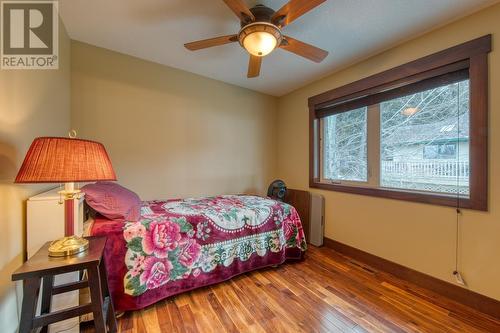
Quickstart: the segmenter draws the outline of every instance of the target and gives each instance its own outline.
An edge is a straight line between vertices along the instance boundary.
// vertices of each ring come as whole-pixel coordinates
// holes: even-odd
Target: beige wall
[[[25,201],[29,196],[42,191],[49,186],[14,185],[13,181],[28,148],[35,137],[40,136],[51,136],[66,135],[70,122],[70,41],[61,21],[59,27],[60,34],[59,43],[59,70],[0,70],[0,231],[0,332],[15,332],[18,324],[18,313],[17,298],[23,296],[19,287],[16,292],[15,284],[10,281],[11,274],[22,262],[25,249]]]
[[[500,171],[500,120],[500,68],[500,23],[500,5],[495,5],[466,18],[410,41],[311,84],[279,99],[278,128],[278,173],[291,187],[308,189],[308,119],[307,98],[418,58],[489,33],[493,33],[493,51],[490,55],[490,131],[489,136],[490,152],[489,213],[465,210],[462,219],[460,267],[470,289],[500,300],[500,265],[498,259],[500,252]],[[454,209],[429,205],[327,191],[314,190],[326,197],[326,236],[344,243],[447,281],[453,281],[455,216]]]
[[[80,137],[98,140],[105,145],[109,153],[120,183],[134,190],[144,199],[151,199],[248,192],[263,193],[276,170],[275,149],[276,140],[275,135],[277,100],[272,97],[182,71],[82,43],[72,41],[72,125],[78,132]]]

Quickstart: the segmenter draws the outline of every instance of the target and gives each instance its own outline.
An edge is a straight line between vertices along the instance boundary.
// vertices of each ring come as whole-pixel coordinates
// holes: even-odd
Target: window
[[[324,118],[324,132],[323,139],[325,143],[324,148],[324,178],[335,180],[358,181],[367,182],[367,142],[366,138],[367,132],[367,108],[365,107],[331,116]]]
[[[445,84],[413,94],[401,97],[380,103],[380,186],[387,188],[414,190],[444,194],[459,194],[465,197],[469,196],[469,184],[468,180],[469,166],[469,80],[463,80],[455,83]],[[456,155],[457,147],[460,154]]]
[[[452,206],[459,203],[461,207],[482,210],[487,210],[487,102],[487,54],[491,48],[491,36],[486,36],[399,67],[310,98],[310,186],[324,189]]]
[[[427,144],[423,146],[423,159],[456,159],[457,143],[444,143],[442,144]],[[468,137],[464,138],[468,143]],[[467,165],[467,171],[469,168]],[[468,151],[468,144],[467,149]]]

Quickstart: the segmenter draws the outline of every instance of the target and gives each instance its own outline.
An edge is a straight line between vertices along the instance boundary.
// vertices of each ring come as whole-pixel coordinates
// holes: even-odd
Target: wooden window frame
[[[368,77],[312,97],[308,98],[309,114],[309,186],[313,188],[401,200],[454,207],[458,205],[462,208],[484,211],[488,211],[488,54],[491,50],[491,34],[481,37]],[[319,134],[319,119],[328,115],[339,113],[338,109],[346,105],[359,105],[361,100],[369,101],[389,91],[393,91],[399,88],[403,90],[409,85],[420,84],[438,77],[464,69],[468,70],[470,91],[469,92],[470,107],[469,152],[470,167],[469,184],[469,198],[459,198],[455,196],[364,186],[351,186],[321,182],[319,157],[321,153]]]

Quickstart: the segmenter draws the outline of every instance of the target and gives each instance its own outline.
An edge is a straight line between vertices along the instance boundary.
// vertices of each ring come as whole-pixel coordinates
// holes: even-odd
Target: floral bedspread
[[[203,285],[217,282],[252,269],[282,263],[287,257],[286,252],[290,249],[305,251],[306,245],[303,230],[296,210],[290,205],[262,197],[228,195],[223,196],[177,200],[144,202],[141,213],[141,220],[136,222],[125,222],[123,226],[123,237],[126,243],[125,263],[126,272],[123,278],[124,293],[131,296],[138,296],[148,292],[172,286],[176,291],[195,288],[197,279]]]
[[[107,240],[104,256],[109,288],[116,311],[124,311],[141,309],[173,295],[226,280],[240,274],[267,266],[278,265],[289,259],[301,259],[306,246],[304,235],[298,214],[292,206],[269,199],[252,196],[221,196],[216,197],[192,199],[143,202],[141,221],[131,223],[123,220],[111,220],[99,215],[95,216],[94,221],[89,229],[92,236],[106,236]]]

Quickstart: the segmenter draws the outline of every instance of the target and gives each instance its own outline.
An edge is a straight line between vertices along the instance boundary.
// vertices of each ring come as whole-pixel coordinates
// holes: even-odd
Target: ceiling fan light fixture
[[[281,44],[282,38],[282,34],[279,28],[272,24],[265,22],[257,22],[246,25],[242,28],[238,35],[239,44],[248,51],[252,55],[262,57],[267,55],[272,52],[275,48]]]
[[[247,74],[247,78],[254,78],[259,76],[263,57],[271,53],[274,49],[279,48],[317,63],[321,62],[328,56],[328,51],[319,48],[288,36],[282,34],[281,29],[285,27],[303,15],[325,2],[327,0],[290,0],[276,11],[264,5],[259,5],[249,8],[245,0],[222,0],[238,18],[241,26],[240,31],[236,34],[215,37],[196,41],[184,44],[185,48],[191,51],[194,51],[236,42],[250,54]]]

